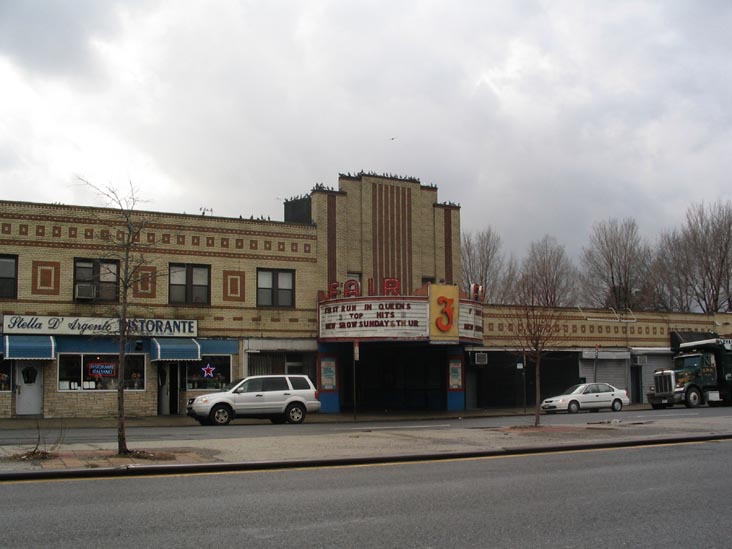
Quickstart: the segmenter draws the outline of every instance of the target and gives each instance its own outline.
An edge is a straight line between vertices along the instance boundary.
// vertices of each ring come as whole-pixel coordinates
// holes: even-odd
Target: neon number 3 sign
[[[452,328],[454,320],[454,299],[448,298],[440,295],[437,300],[437,304],[441,306],[440,313],[441,316],[437,318],[436,323],[438,329],[443,332],[447,332]]]

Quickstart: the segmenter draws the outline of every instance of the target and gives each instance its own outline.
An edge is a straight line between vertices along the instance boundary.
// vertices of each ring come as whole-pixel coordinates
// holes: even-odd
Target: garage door
[[[614,360],[602,359],[597,361],[597,380],[594,379],[595,365],[594,360],[581,359],[580,364],[580,376],[585,378],[587,382],[595,382],[593,381],[608,383],[620,389],[628,389],[629,381],[628,361],[623,359],[619,360]]]

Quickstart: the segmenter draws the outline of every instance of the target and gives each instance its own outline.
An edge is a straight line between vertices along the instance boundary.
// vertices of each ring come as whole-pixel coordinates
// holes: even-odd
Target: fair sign
[[[34,334],[79,336],[84,335],[107,336],[119,335],[119,319],[113,318],[47,316],[15,315],[4,315],[3,320],[3,334],[10,334],[30,335]],[[197,337],[197,320],[181,320],[130,318],[127,322],[127,333],[132,336],[149,337]]]

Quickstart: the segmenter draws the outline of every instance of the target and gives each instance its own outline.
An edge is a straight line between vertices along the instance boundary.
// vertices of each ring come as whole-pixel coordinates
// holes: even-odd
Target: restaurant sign
[[[30,334],[85,336],[112,336],[120,334],[119,319],[113,318],[12,315],[4,315],[3,320],[3,334]],[[197,320],[177,320],[132,318],[127,321],[127,334],[134,337],[197,337]]]

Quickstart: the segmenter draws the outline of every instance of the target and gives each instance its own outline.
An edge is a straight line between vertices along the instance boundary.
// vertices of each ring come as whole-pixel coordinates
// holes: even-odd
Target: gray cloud
[[[551,233],[575,255],[586,242],[593,221],[633,216],[650,239],[660,230],[678,224],[691,201],[729,199],[730,139],[730,9],[725,2],[461,2],[459,10],[452,2],[203,2],[185,1],[109,5],[95,2],[5,3],[0,10],[0,53],[21,72],[33,72],[31,87],[44,97],[43,78],[84,73],[91,82],[70,82],[65,91],[79,102],[70,121],[77,131],[55,133],[42,144],[35,142],[36,126],[25,137],[37,146],[23,157],[27,169],[0,170],[0,181],[39,175],[64,179],[63,170],[44,167],[44,155],[68,149],[79,173],[93,163],[93,135],[98,131],[132,158],[144,157],[128,175],[154,196],[165,179],[167,190],[155,198],[154,207],[192,213],[204,205],[219,215],[282,216],[281,198],[303,193],[318,181],[335,186],[338,172],[375,171],[415,176],[440,187],[440,199],[462,203],[462,228],[473,231],[493,224],[513,252],[520,256],[531,241]],[[55,201],[52,184],[47,192],[32,199]]]
[[[116,2],[101,2],[93,0],[75,0],[70,2],[62,0],[4,0],[0,5],[0,51],[26,70],[47,75],[67,75],[84,73],[94,68],[96,60],[90,44],[94,37],[108,35],[119,29],[119,9]]]

